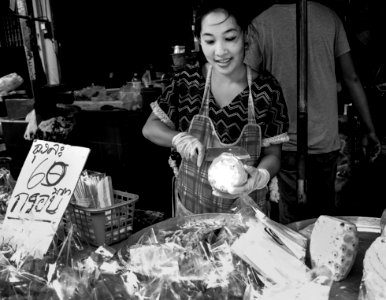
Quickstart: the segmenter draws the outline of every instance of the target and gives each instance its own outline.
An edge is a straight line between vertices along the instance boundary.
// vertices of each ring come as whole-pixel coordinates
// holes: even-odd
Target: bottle
[[[141,93],[142,85],[141,81],[138,76],[138,73],[134,73],[134,74],[131,80],[133,96],[133,104],[132,109],[134,110],[141,109],[142,107],[142,97]]]
[[[134,74],[131,80],[132,86],[135,90],[139,90],[140,92],[141,86],[141,80],[139,78],[138,73],[134,73]]]
[[[193,9],[193,16],[191,25],[191,29],[193,38],[193,45],[191,51],[192,52],[196,52],[196,53],[200,51],[199,41],[196,35],[195,34],[195,25],[196,13],[196,9]]]
[[[192,27],[193,39],[193,46],[191,51],[196,53],[199,52],[200,48],[199,43],[199,41],[196,35],[195,34],[195,28],[194,24],[190,27]]]

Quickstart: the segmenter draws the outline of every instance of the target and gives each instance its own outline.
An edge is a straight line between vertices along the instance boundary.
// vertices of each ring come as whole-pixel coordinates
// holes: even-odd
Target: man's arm
[[[380,144],[379,140],[376,135],[370,112],[366,95],[360,80],[354,66],[350,52],[348,52],[336,58],[341,71],[342,77],[344,83],[347,88],[349,95],[360,117],[365,129],[365,134],[367,138],[364,145],[366,147],[368,142],[370,147],[371,145],[370,155],[374,160],[380,151]]]
[[[350,51],[337,58],[340,68],[342,75],[343,82],[346,86],[351,99],[362,121],[365,126],[367,132],[375,132],[374,126],[371,117],[366,95],[360,80],[355,70]]]

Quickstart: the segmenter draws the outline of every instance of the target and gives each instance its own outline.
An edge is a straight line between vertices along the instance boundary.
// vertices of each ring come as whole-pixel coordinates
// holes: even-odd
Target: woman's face
[[[217,72],[226,75],[230,74],[243,64],[244,54],[244,35],[240,27],[233,16],[230,16],[225,12],[221,10],[217,10],[208,14],[202,19],[200,41],[203,52],[207,60]]]

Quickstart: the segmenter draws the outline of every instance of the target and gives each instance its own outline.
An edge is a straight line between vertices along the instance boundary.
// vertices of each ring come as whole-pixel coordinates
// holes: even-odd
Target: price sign
[[[48,250],[63,215],[68,205],[91,149],[40,140],[34,140],[18,178],[10,200],[8,206],[2,229],[2,236],[3,242],[7,242],[17,251],[41,258]]]

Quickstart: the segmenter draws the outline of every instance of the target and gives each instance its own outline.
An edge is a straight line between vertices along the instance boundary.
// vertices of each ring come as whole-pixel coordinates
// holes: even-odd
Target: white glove
[[[174,136],[172,140],[172,144],[180,154],[182,158],[184,158],[188,160],[192,160],[197,157],[197,166],[200,167],[202,163],[205,153],[205,149],[201,142],[196,138],[186,132],[181,132]]]
[[[248,174],[248,179],[246,183],[240,186],[234,186],[227,191],[230,193],[223,193],[217,190],[213,190],[212,194],[219,197],[228,198],[236,198],[240,196],[245,194],[249,194],[255,190],[258,190],[266,187],[270,179],[270,175],[267,169],[260,168],[256,168],[252,166],[244,165],[244,167]]]

